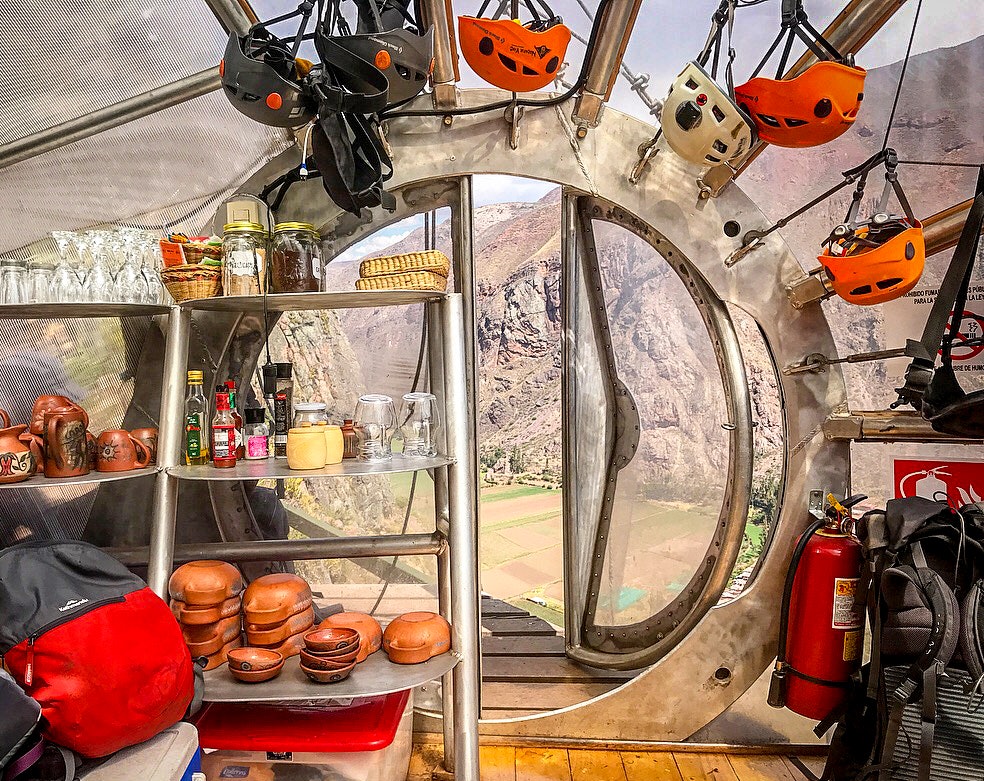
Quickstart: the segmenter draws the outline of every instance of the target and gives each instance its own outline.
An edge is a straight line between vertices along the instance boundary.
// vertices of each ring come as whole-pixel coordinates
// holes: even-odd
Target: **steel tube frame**
[[[0,146],[0,170],[15,164],[82,140],[97,134],[204,95],[220,89],[221,85],[217,68],[213,67],[172,83],[143,93]]]
[[[173,546],[173,559],[169,556],[165,572],[169,577],[171,563],[208,559],[218,559],[240,562],[269,561],[286,561],[381,557],[411,555],[439,555],[446,546],[444,536],[435,532],[430,534],[382,535],[367,537],[348,537],[290,540],[267,540],[186,544]],[[117,548],[107,551],[128,566],[140,566],[154,559],[150,548]],[[165,591],[167,577],[164,577]]]
[[[178,465],[182,455],[180,422],[183,417],[183,374],[187,365],[188,345],[191,322],[191,312],[180,307],[173,307],[167,317],[167,325],[160,414],[158,423],[159,433],[157,461],[159,470],[155,479],[153,509],[149,545],[147,551],[148,583],[152,590],[163,598],[167,599],[167,586],[172,567],[177,509],[178,480],[166,472],[167,468]]]
[[[246,0],[204,0],[226,32],[235,32],[240,35],[244,34],[258,18]]]
[[[479,594],[477,588],[477,563],[473,553],[477,543],[477,525],[472,509],[476,501],[477,479],[470,466],[471,434],[466,376],[466,354],[464,334],[464,306],[461,294],[452,294],[439,303],[442,325],[446,402],[448,453],[457,460],[447,468],[450,512],[449,539],[451,588],[452,644],[463,660],[453,669],[453,716],[454,776],[463,781],[479,781],[478,723],[480,712],[480,657]]]
[[[426,23],[435,26],[434,47],[434,63],[432,73],[432,81],[434,89],[433,100],[436,108],[454,108],[458,103],[456,85],[458,77],[456,48],[454,44],[454,32],[450,24],[449,4],[442,0],[421,0],[421,8]]]

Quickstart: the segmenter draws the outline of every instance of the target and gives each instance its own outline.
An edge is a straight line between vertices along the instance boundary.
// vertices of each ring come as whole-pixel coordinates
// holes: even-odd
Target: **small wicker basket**
[[[164,269],[161,273],[162,282],[176,302],[192,299],[215,297],[219,294],[221,286],[221,268],[200,264],[171,267]]]
[[[182,245],[182,249],[184,256],[186,265],[195,265],[200,263],[203,259],[208,258],[220,260],[222,256],[222,249],[221,245],[212,245],[192,242]]]

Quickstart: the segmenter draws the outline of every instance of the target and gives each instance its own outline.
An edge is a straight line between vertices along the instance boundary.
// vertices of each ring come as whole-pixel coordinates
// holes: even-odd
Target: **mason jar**
[[[320,237],[311,224],[299,222],[286,222],[276,224],[271,249],[271,288],[274,293],[318,292],[320,288],[321,266]]]
[[[247,221],[236,221],[223,226],[223,294],[229,296],[258,295],[264,292],[265,285],[269,235],[262,225]]]

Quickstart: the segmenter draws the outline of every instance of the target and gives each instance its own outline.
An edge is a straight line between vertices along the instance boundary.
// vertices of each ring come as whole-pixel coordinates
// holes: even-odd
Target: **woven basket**
[[[213,297],[219,294],[221,283],[221,269],[215,267],[198,264],[179,266],[165,269],[160,273],[163,283],[175,301],[180,302],[184,300]]]
[[[448,281],[446,277],[427,271],[413,271],[411,272],[366,278],[361,278],[356,281],[356,288],[363,291],[374,290],[430,290],[442,292],[446,290]]]
[[[222,255],[222,247],[219,245],[209,245],[197,243],[189,243],[182,245],[182,249],[184,256],[186,265],[195,265],[200,263],[204,258],[221,259]]]
[[[447,256],[439,251],[426,251],[399,255],[370,258],[363,260],[360,265],[360,277],[365,278],[370,278],[416,271],[421,272],[429,272],[446,278],[450,271],[450,262]]]

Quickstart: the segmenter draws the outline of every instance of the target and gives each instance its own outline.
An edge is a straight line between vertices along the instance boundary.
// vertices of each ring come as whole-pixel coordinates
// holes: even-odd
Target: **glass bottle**
[[[228,390],[231,409],[235,423],[235,435],[236,455],[238,460],[245,459],[244,421],[238,410],[237,400],[236,385],[235,380],[230,379],[226,381],[225,386]]]
[[[266,411],[263,407],[245,408],[245,417],[244,432],[246,453],[245,458],[249,460],[259,460],[269,458],[269,443],[270,429],[266,422]]]
[[[203,391],[203,372],[192,370],[187,373],[188,389],[184,410],[185,424],[184,451],[186,465],[203,465],[209,462],[208,430],[207,425],[208,403]]]
[[[262,365],[262,379],[264,403],[266,410],[266,422],[271,438],[269,445],[269,451],[272,456],[274,450],[273,434],[276,428],[275,417],[276,375],[276,365],[270,362]]]
[[[212,423],[212,441],[213,465],[218,468],[230,468],[236,466],[235,423],[230,406],[229,393],[216,390],[216,410]],[[224,386],[219,386],[224,390]]]
[[[275,429],[275,458],[287,458],[287,435],[290,427],[293,404],[293,392],[292,365],[289,361],[276,364]]]

